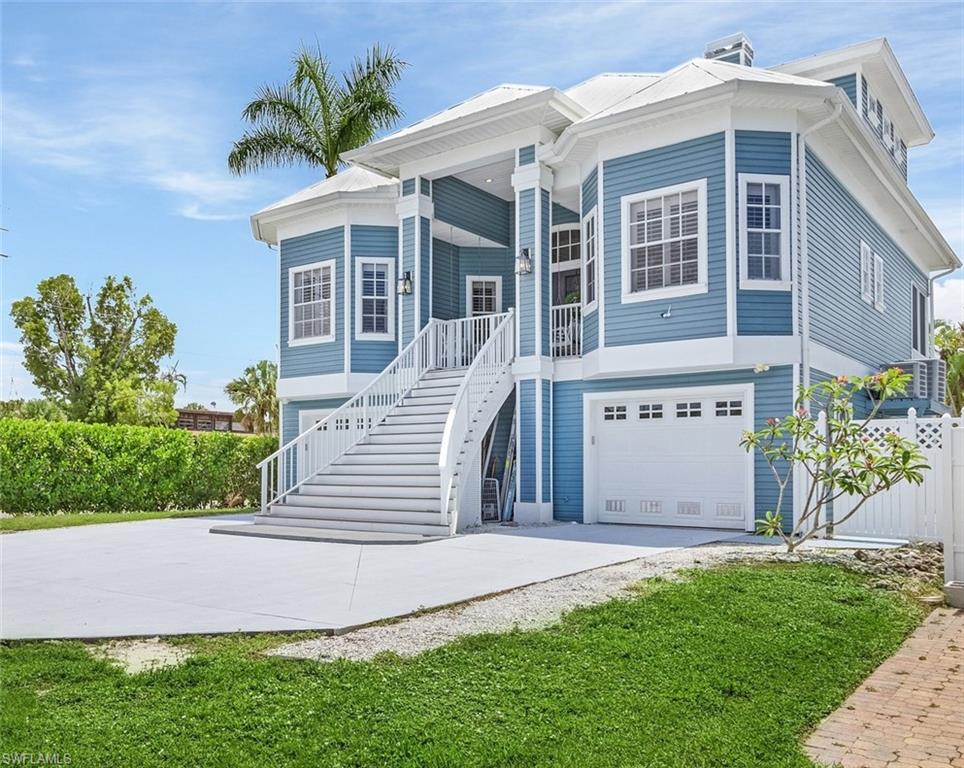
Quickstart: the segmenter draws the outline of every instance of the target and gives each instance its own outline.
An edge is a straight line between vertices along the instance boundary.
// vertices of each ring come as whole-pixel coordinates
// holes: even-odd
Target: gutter
[[[810,386],[810,324],[809,279],[808,231],[807,220],[806,149],[806,140],[808,135],[839,119],[842,109],[842,103],[837,99],[832,114],[810,126],[798,135],[797,165],[800,225],[800,282],[801,328],[800,340],[801,348],[801,382],[804,387]]]

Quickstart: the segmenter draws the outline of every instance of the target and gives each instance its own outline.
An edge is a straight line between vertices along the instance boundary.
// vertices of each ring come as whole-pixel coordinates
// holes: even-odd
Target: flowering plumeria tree
[[[761,430],[744,433],[741,444],[747,451],[759,450],[765,458],[779,488],[776,508],[757,521],[758,533],[782,538],[789,552],[833,525],[843,523],[858,511],[870,498],[902,481],[920,484],[928,467],[916,443],[891,432],[872,440],[863,431],[888,398],[903,394],[911,377],[898,367],[867,377],[840,376],[800,389],[794,405],[795,412],[782,418],[770,418]],[[783,529],[783,506],[788,500],[788,487],[797,467],[804,484],[800,514],[789,533]],[[853,398],[866,393],[873,405],[864,420],[854,420]],[[845,494],[858,499],[849,510],[834,508],[834,520],[827,520],[823,510]],[[814,419],[810,413],[822,411],[827,415],[825,421]]]

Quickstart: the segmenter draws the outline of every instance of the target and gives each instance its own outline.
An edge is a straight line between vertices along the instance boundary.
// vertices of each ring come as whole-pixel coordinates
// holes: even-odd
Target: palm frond
[[[260,127],[247,132],[234,144],[228,158],[229,169],[237,175],[272,165],[286,166],[302,162],[314,167],[325,167],[325,159],[301,137],[291,132],[267,127]]]

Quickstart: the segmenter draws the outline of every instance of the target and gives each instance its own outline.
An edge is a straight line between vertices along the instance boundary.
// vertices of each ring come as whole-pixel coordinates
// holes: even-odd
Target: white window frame
[[[550,243],[550,270],[552,273],[580,268],[583,262],[582,233],[581,228],[579,223],[566,223],[551,226]],[[551,235],[563,231],[576,231],[580,233],[579,252],[579,258],[560,262],[552,262],[552,256]]]
[[[465,279],[465,301],[466,317],[473,317],[472,299],[472,283],[476,281],[483,282],[495,282],[496,286],[495,295],[495,312],[492,314],[498,314],[502,312],[502,276],[498,275],[467,275]]]
[[[875,251],[873,254],[873,304],[876,310],[883,312],[885,308],[884,293],[885,295],[885,274],[883,258]]]
[[[645,302],[669,298],[706,293],[708,289],[707,238],[707,178],[701,178],[686,182],[621,197],[621,303]],[[698,263],[697,283],[688,285],[667,287],[637,292],[631,292],[630,208],[633,204],[653,198],[690,191],[696,191],[698,208],[697,214],[698,222]]]
[[[912,319],[911,324],[912,340],[911,348],[913,358],[926,359],[930,351],[931,329],[929,320],[930,308],[929,296],[916,285],[912,285],[911,295],[912,301]],[[921,335],[922,349],[917,348],[918,337],[914,332],[915,322],[917,321],[919,334]],[[919,317],[919,308],[923,305],[923,313]]]
[[[355,285],[354,292],[355,314],[355,326],[354,339],[362,341],[392,341],[396,340],[395,323],[395,306],[397,302],[395,292],[395,259],[390,257],[369,257],[359,256],[354,258]],[[362,298],[363,284],[363,267],[365,263],[387,266],[387,294],[385,298],[387,305],[387,332],[364,332],[362,320],[363,316]]]
[[[861,240],[859,245],[860,259],[859,271],[860,277],[860,294],[862,299],[868,303],[873,303],[874,289],[873,264],[873,250],[865,241]]]
[[[790,200],[789,177],[781,175],[755,174],[742,173],[738,175],[739,192],[740,290],[778,290],[787,291],[791,289],[790,226]],[[748,248],[747,185],[752,183],[778,185],[780,189],[780,245],[781,253],[780,268],[782,279],[776,280],[755,278],[751,279],[748,275],[749,252]]]
[[[597,213],[597,206],[593,206],[589,212],[582,218],[581,249],[582,262],[581,279],[581,296],[585,314],[594,311],[598,308],[600,286],[598,266],[599,262],[599,221]],[[587,224],[591,219],[594,224],[593,247],[593,257],[590,261],[588,254]],[[587,301],[588,293],[588,279],[590,267],[593,271],[594,279],[594,295],[592,301]]]
[[[337,330],[336,323],[338,309],[337,304],[337,263],[335,258],[323,261],[288,268],[288,294],[287,298],[288,310],[288,333],[287,346],[292,347],[335,342]],[[294,283],[296,274],[317,269],[324,269],[329,267],[331,271],[330,334],[297,339],[294,338]]]

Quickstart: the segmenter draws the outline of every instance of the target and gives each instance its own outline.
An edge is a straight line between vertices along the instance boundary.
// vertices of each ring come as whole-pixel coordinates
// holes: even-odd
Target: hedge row
[[[9,514],[96,511],[146,511],[255,503],[260,498],[260,474],[255,465],[279,447],[276,436],[243,436],[220,432],[192,433],[178,429],[10,419],[0,419],[0,510]]]

